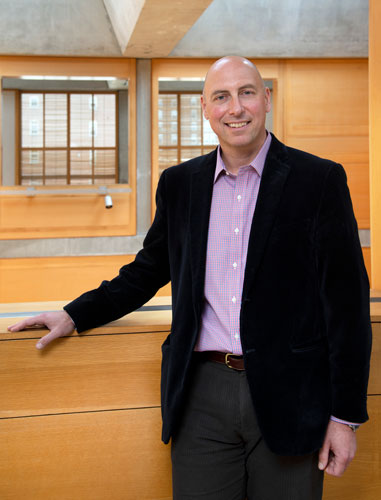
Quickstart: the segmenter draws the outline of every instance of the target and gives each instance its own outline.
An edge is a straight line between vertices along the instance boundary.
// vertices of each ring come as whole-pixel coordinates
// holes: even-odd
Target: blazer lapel
[[[266,159],[251,228],[249,240],[242,297],[244,301],[252,285],[262,257],[265,250],[268,238],[275,220],[284,185],[289,173],[290,167],[287,161],[287,155],[285,147],[273,135],[271,145]]]
[[[209,222],[210,211],[216,162],[216,150],[210,154],[202,158],[198,169],[191,175],[190,204],[190,222],[189,226],[190,232],[189,236],[190,242],[191,265],[192,277],[192,292],[194,304],[200,304],[203,297],[207,246]]]

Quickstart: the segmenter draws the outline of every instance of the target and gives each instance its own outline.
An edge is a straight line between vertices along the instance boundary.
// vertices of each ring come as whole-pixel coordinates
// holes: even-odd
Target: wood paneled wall
[[[356,217],[360,228],[368,229],[370,224],[369,189],[368,76],[368,64],[366,60],[329,60],[305,61],[287,61],[285,65],[284,116],[284,140],[286,144],[341,163],[346,171]]]
[[[58,257],[41,258],[0,259],[0,303],[19,302],[29,302],[59,300],[69,301],[88,290],[98,287],[103,280],[109,280],[116,276],[120,268],[134,259],[135,255],[117,255],[113,256]],[[158,295],[170,295],[171,291],[169,284],[158,291]]]
[[[381,195],[380,191],[381,187],[381,143],[380,139],[381,133],[381,35],[380,27],[381,21],[381,2],[378,0],[369,0],[369,98],[370,120],[370,161],[371,195],[371,234],[372,256],[372,280],[373,286],[381,289]]]
[[[1,404],[0,417],[0,498],[4,500],[17,500],[25,498],[36,500],[66,499],[97,500],[113,499],[128,500],[171,500],[170,447],[161,443],[160,384],[160,346],[167,335],[169,312],[157,313],[138,312],[128,321],[121,333],[118,327],[93,330],[86,336],[75,335],[58,341],[42,352],[36,350],[34,338],[43,332],[23,332],[11,336],[6,333],[5,320],[0,320],[0,338],[2,346],[0,357]],[[49,309],[49,304],[41,304],[42,309]],[[166,317],[164,323],[160,318],[164,313]]]

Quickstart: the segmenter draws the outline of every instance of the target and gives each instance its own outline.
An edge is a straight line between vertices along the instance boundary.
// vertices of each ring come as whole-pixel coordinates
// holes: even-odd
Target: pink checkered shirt
[[[203,351],[213,350],[233,353],[238,355],[242,354],[239,323],[242,291],[247,254],[248,242],[262,174],[266,157],[271,143],[271,135],[268,134],[264,144],[255,158],[250,165],[241,167],[237,175],[233,175],[227,171],[222,159],[219,147],[217,158],[209,225],[204,293],[205,301],[198,340],[194,350]]]

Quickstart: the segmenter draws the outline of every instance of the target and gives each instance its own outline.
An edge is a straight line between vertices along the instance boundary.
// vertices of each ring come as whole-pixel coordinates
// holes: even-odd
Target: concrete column
[[[138,59],[136,67],[137,75],[137,234],[142,234],[146,233],[151,223],[151,130],[152,126],[151,115],[151,59]]]
[[[369,0],[369,117],[370,129],[369,133],[370,147],[370,214],[371,238],[371,286],[375,289],[381,290],[381,143],[380,139],[381,135],[381,35],[380,27],[381,23],[381,2],[378,0]]]

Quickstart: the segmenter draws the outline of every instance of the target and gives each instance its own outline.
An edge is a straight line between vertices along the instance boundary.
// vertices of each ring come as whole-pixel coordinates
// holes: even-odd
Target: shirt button
[[[239,335],[237,334],[234,335],[235,339],[239,339]]]
[[[233,264],[233,267],[234,269],[237,268],[237,264],[238,265],[235,261]]]
[[[237,235],[239,232],[239,228],[235,228],[234,231]]]
[[[237,300],[235,296],[234,295],[232,299],[231,299],[233,303],[236,303]]]
[[[239,196],[238,194],[237,199],[239,202],[242,198],[242,196],[240,195]]]

